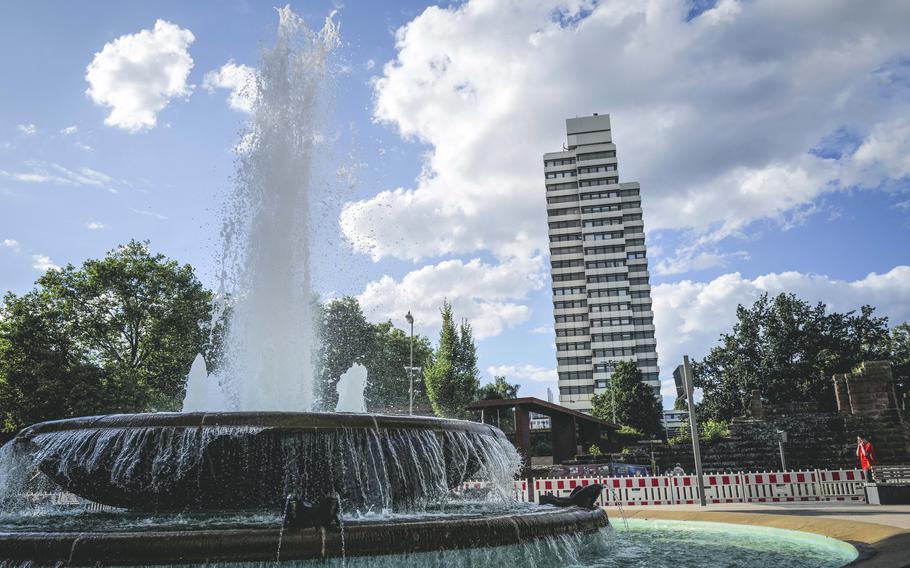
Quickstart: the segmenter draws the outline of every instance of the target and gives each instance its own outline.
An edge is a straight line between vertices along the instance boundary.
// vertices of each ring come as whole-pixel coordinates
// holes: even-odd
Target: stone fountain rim
[[[419,429],[437,431],[458,431],[498,437],[503,435],[501,431],[490,425],[470,421],[421,416],[347,413],[264,411],[244,412],[177,412],[104,415],[72,418],[42,422],[26,427],[16,437],[20,439],[28,439],[41,434],[65,431],[111,429],[188,428],[244,427],[265,431],[313,431],[362,430],[408,430]]]
[[[390,520],[351,524],[342,531],[330,528],[289,529],[282,532],[277,528],[234,528],[183,530],[94,532],[0,532],[0,561],[51,562],[61,560],[72,566],[188,564],[203,562],[249,562],[275,560],[280,538],[282,561],[322,559],[343,556],[371,556],[496,547],[519,544],[553,536],[592,533],[609,526],[608,514],[601,508],[587,510],[574,507],[559,509],[544,507],[535,511],[463,518],[406,521]]]

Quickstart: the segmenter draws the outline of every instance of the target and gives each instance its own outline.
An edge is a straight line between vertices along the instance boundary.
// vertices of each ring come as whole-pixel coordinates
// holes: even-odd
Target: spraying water
[[[364,392],[367,385],[368,375],[367,369],[359,364],[355,363],[352,367],[341,376],[339,380],[336,388],[338,395],[338,400],[336,406],[336,412],[345,412],[366,413],[366,406]]]
[[[328,58],[339,42],[338,27],[330,14],[321,30],[312,32],[289,7],[280,9],[276,46],[263,52],[256,80],[255,100],[249,125],[238,146],[237,179],[222,232],[222,296],[232,298],[232,310],[225,338],[224,362],[217,376],[208,376],[196,364],[188,379],[188,393],[183,410],[310,410],[313,400],[313,372],[311,356],[314,345],[308,235],[313,164],[321,136],[318,127],[323,115]]]

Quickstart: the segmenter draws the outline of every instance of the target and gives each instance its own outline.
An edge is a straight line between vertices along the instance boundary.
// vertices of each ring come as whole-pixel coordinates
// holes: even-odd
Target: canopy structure
[[[533,397],[523,398],[483,400],[476,401],[466,406],[466,410],[478,410],[484,412],[491,410],[515,408],[516,436],[515,444],[528,466],[530,461],[531,412],[549,417],[551,422],[551,438],[554,464],[558,464],[574,458],[579,444],[585,447],[601,440],[604,434],[612,441],[612,433],[619,429],[617,425],[584,413]]]

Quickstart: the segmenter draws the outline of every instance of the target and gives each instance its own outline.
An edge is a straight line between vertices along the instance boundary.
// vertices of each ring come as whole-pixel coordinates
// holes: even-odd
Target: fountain
[[[318,128],[329,56],[338,43],[338,28],[330,15],[321,31],[311,32],[288,7],[280,9],[276,46],[263,52],[251,118],[239,155],[236,184],[225,218],[221,297],[231,305],[225,352],[217,373],[210,375],[201,356],[194,362],[188,380],[184,412],[86,417],[40,423],[25,429],[0,450],[0,566],[39,565],[97,566],[268,563],[331,558],[367,557],[466,550],[465,563],[511,545],[538,559],[541,554],[571,555],[589,533],[599,537],[608,520],[601,508],[549,507],[516,503],[511,494],[520,459],[501,431],[485,424],[425,417],[363,414],[364,369],[356,364],[340,382],[337,413],[312,412],[313,394],[310,262],[306,232],[309,225],[312,171],[321,137]],[[460,490],[468,480],[485,486],[485,495],[466,498]]]

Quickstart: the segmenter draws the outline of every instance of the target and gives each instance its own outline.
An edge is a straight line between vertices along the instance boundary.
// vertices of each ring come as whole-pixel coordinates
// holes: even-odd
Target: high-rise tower
[[[596,115],[566,120],[567,143],[563,151],[543,154],[544,163],[560,398],[561,405],[590,412],[592,395],[607,390],[614,361],[635,361],[647,383],[659,397],[660,385],[639,184],[635,182],[620,183],[615,146],[612,141],[609,115]]]

